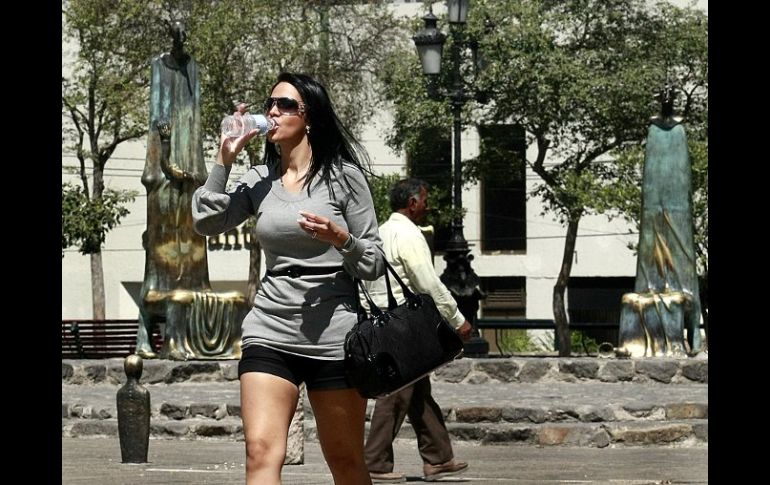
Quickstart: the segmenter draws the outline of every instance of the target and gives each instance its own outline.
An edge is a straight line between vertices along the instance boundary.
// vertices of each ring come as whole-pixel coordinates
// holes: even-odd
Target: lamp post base
[[[471,266],[472,256],[462,232],[462,221],[456,220],[453,226],[453,232],[444,259],[448,264],[439,279],[446,285],[456,302],[460,311],[473,327],[472,336],[464,345],[464,355],[470,357],[487,357],[489,352],[489,344],[481,335],[475,323],[475,317],[479,307],[479,301],[485,298],[486,294],[480,288],[480,279]]]
[[[463,356],[467,357],[484,358],[489,357],[489,344],[483,337],[477,336],[473,336],[471,339],[464,343],[464,347]]]

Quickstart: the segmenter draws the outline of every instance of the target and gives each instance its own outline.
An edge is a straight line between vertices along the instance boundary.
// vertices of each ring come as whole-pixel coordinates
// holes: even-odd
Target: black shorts
[[[298,386],[304,381],[308,391],[320,390],[344,389],[353,387],[348,383],[345,373],[343,360],[324,360],[311,358],[278,351],[259,345],[252,345],[243,349],[241,359],[238,366],[239,377],[243,374],[249,372],[263,372],[283,378]]]

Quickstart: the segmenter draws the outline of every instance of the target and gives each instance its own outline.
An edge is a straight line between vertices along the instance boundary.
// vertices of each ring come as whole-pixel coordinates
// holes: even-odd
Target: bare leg
[[[364,459],[364,429],[366,402],[354,389],[341,389],[339,390],[323,390],[309,391],[308,395],[316,420],[319,439],[324,456],[333,476],[335,485],[361,485],[372,484]]]
[[[298,387],[289,381],[273,375],[259,372],[247,372],[240,377],[241,401],[241,410],[246,446],[246,485],[277,485],[281,483],[280,478],[281,471],[285,458],[288,429],[296,407],[299,394]]]

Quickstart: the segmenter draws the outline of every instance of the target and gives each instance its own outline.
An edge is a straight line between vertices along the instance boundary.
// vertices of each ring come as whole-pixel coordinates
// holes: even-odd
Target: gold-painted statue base
[[[618,349],[624,355],[632,357],[683,357],[690,353],[689,345],[684,337],[685,319],[692,306],[692,296],[686,292],[669,290],[661,293],[652,292],[644,293],[628,293],[623,295],[619,334],[620,345]]]
[[[160,304],[166,307],[166,319],[164,345],[160,352],[160,358],[174,360],[214,360],[239,359],[241,355],[240,327],[247,308],[245,296],[239,292],[224,292],[184,290],[173,290],[165,292],[150,291],[145,299],[149,304]]]

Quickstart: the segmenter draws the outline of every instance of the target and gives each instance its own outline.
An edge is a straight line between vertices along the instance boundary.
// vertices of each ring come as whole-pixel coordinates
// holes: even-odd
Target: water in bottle
[[[221,133],[231,138],[238,137],[248,134],[251,130],[255,129],[259,130],[259,134],[263,135],[275,128],[275,121],[260,114],[244,114],[242,115],[230,115],[225,117],[221,124]]]

